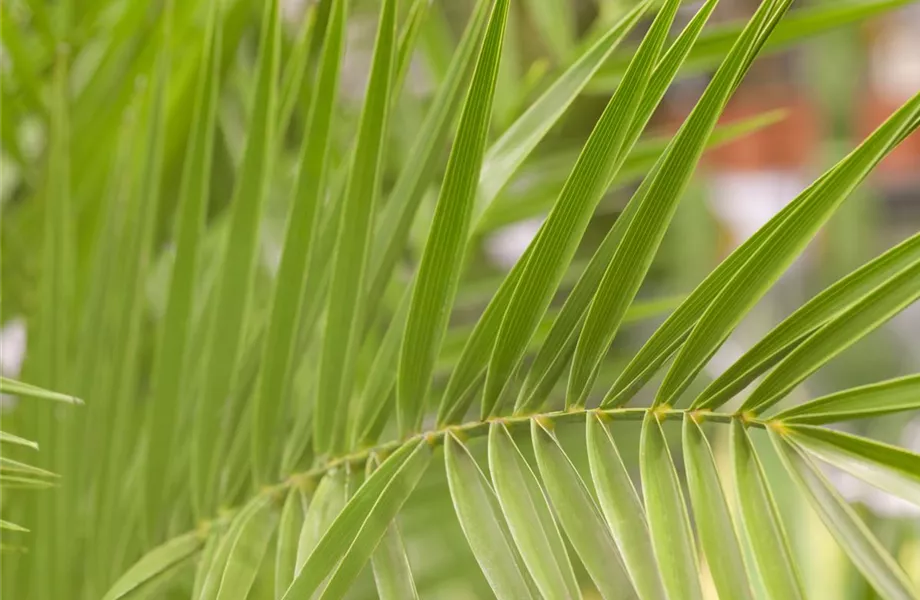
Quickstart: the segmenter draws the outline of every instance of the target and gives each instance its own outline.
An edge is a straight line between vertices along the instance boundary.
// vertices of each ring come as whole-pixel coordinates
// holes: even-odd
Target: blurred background
[[[840,25],[790,47],[779,42],[757,61],[725,113],[726,124],[762,116],[768,124],[708,152],[679,210],[641,296],[674,305],[726,256],[920,88],[920,1],[907,2],[864,23]],[[37,296],[42,208],[32,200],[37,184],[34,167],[45,153],[43,116],[35,111],[21,72],[13,68],[12,54],[29,56],[36,77],[49,77],[47,49],[11,46],[10,29],[28,31],[32,16],[24,1],[3,0],[2,101],[0,176],[0,373],[19,377],[30,348],[28,318]],[[806,252],[711,361],[706,375],[713,378],[795,308],[834,281],[920,229],[920,134],[914,134],[858,189]],[[505,274],[529,244],[617,82],[626,50],[617,52],[493,204],[486,208],[476,239],[478,251],[467,270],[445,350],[445,366]],[[630,0],[513,1],[494,109],[493,140],[550,84],[583,44],[633,4]],[[441,79],[470,12],[471,0],[433,0],[389,136],[385,187],[407,155],[428,100]],[[920,305],[915,305],[838,357],[796,391],[789,403],[920,370]],[[428,476],[405,526],[411,560],[439,584],[427,597],[477,598],[486,593],[470,555],[464,563],[426,537],[433,526],[445,540],[458,533],[441,472]],[[258,17],[247,13],[234,33],[238,41],[222,94],[209,220],[216,240],[243,142],[258,30]],[[111,147],[131,95],[81,94],[82,89],[99,91],[98,74],[125,77],[118,69],[99,69],[91,52],[73,68],[75,152],[86,160],[74,167],[75,180],[94,190],[93,169],[118,157],[99,156],[96,147]],[[821,524],[790,488],[789,497],[779,498],[784,511],[804,511],[794,517],[801,526],[791,531],[815,598],[872,599],[873,593],[825,533]],[[920,510],[837,473],[830,473],[842,493],[856,504],[912,576],[920,583]],[[357,120],[373,43],[376,3],[358,0],[352,10],[339,113]],[[649,139],[667,139],[692,109],[721,55],[699,54],[671,89],[647,132]],[[280,252],[287,196],[299,141],[290,139],[264,216],[260,276],[272,278]],[[646,158],[605,197],[575,261],[584,266],[651,162]],[[852,424],[871,437],[920,451],[920,422],[896,417]],[[609,386],[624,363],[661,321],[653,319],[632,325],[618,337],[603,379]],[[707,28],[712,32],[747,19],[759,3],[755,0],[722,0]],[[164,243],[160,267],[145,285],[153,316],[161,313],[169,248]],[[407,275],[417,262],[435,198],[433,189],[418,218],[414,249],[402,261]],[[285,47],[289,50],[308,4],[307,0],[287,0]],[[798,0],[786,21],[807,20],[809,10],[836,5],[836,0]],[[344,156],[354,132],[345,127],[335,131],[336,152]],[[701,3],[687,1],[675,26],[683,26]],[[166,240],[172,208],[166,201],[159,236]],[[79,229],[97,227],[97,215],[80,213]],[[623,439],[639,438],[637,429],[624,427]],[[143,45],[125,44],[125,59]],[[440,579],[450,569],[456,573],[454,583]],[[640,25],[631,37],[637,42],[645,28]],[[251,2],[248,10],[257,14],[259,2]],[[381,301],[396,304],[395,292]],[[5,415],[16,409],[7,398]],[[643,392],[649,400],[654,383]]]

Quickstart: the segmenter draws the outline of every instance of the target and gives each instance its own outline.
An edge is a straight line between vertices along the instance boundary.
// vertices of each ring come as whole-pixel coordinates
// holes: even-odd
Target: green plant
[[[457,49],[434,75],[438,87],[419,124],[417,100],[403,93],[411,56],[445,17],[425,0],[379,2],[370,74],[359,115],[339,98],[349,2],[324,0],[310,6],[303,30],[288,40],[277,0],[263,2],[254,62],[234,61],[254,15],[248,2],[97,2],[4,4],[4,41],[16,75],[4,86],[4,124],[37,120],[48,139],[40,160],[30,155],[17,130],[3,127],[4,152],[23,196],[4,230],[23,257],[36,230],[42,243],[37,300],[17,300],[37,333],[24,378],[86,398],[85,408],[52,417],[43,406],[21,406],[4,417],[42,443],[63,485],[28,502],[4,497],[3,512],[32,527],[28,553],[4,557],[2,593],[18,598],[280,598],[443,595],[455,575],[481,596],[564,598],[595,587],[603,597],[702,598],[701,563],[720,598],[805,596],[800,569],[774,492],[791,478],[862,575],[885,598],[917,598],[915,584],[816,467],[823,461],[920,505],[920,455],[825,425],[920,408],[920,376],[905,377],[773,410],[802,380],[920,296],[920,234],[911,237],[808,301],[703,390],[690,387],[706,363],[852,191],[897,144],[920,126],[919,94],[719,265],[680,303],[635,300],[694,168],[708,144],[761,126],[774,116],[717,128],[720,113],[760,50],[904,4],[889,0],[821,9],[782,21],[791,0],[764,0],[748,24],[703,34],[716,0],[706,1],[673,43],[666,43],[680,1],[643,1],[576,44],[564,2],[528,2],[561,68],[552,85],[533,74],[533,91],[498,91],[510,1],[478,0]],[[512,202],[504,192],[518,171],[589,83],[614,92],[558,191],[539,233],[495,291],[472,329],[451,320],[467,267],[480,237]],[[686,68],[707,69],[719,66],[691,115],[671,140],[639,140],[668,86]],[[620,176],[649,172],[580,273],[571,266],[598,204]],[[623,323],[674,309],[595,404],[609,349]],[[620,426],[637,433],[641,492],[631,483]],[[626,406],[670,359],[671,363],[649,406]],[[652,22],[639,46],[621,54],[615,49],[642,18]],[[710,444],[727,432],[731,468],[719,468]],[[492,113],[512,115],[496,141],[489,143]],[[677,425],[686,485],[677,473],[671,424]],[[404,542],[421,546],[431,562],[411,565]],[[552,302],[571,273],[575,282],[560,309]],[[272,239],[282,239],[278,266],[264,259]],[[511,206],[513,215],[538,214],[549,206]],[[762,376],[738,407],[721,407]],[[441,351],[450,335],[463,344],[459,354]],[[587,445],[587,463],[572,446],[573,438]],[[487,450],[488,478],[475,454]]]

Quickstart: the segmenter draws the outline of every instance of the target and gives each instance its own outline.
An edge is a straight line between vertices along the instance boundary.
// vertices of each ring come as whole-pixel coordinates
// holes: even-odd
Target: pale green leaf
[[[0,393],[5,394],[9,394],[27,398],[49,400],[71,404],[84,404],[82,399],[69,395],[44,389],[40,387],[32,385],[5,377],[0,377]]]
[[[508,535],[499,504],[494,492],[483,474],[467,449],[451,432],[445,438],[445,466],[453,505],[468,543],[490,586],[500,600],[528,599],[533,597]]]
[[[840,546],[880,596],[889,600],[910,600],[918,597],[918,592],[903,570],[851,507],[829,483],[811,461],[771,430],[771,439],[784,465],[811,503],[817,513]]]
[[[600,414],[588,413],[586,417],[588,456],[591,473],[601,508],[622,556],[627,570],[640,599],[651,600],[666,598],[657,561],[654,554],[644,507],[621,457],[610,431],[604,423]]]
[[[530,467],[518,449],[506,427],[500,423],[492,423],[489,433],[489,467],[496,494],[516,545],[538,588],[545,598],[574,599],[581,596],[566,550],[543,491]]]
[[[227,559],[216,600],[245,600],[255,580],[273,535],[278,521],[273,498],[267,494],[257,499],[247,519],[241,523]]]
[[[724,493],[717,466],[708,441],[700,426],[691,415],[686,414],[683,419],[682,440],[687,482],[695,523],[702,550],[720,598],[753,599],[742,558],[743,554]]]
[[[577,471],[553,434],[535,419],[531,421],[531,435],[538,466],[546,489],[562,528],[603,597],[609,599],[632,595],[629,579],[623,569],[623,562],[610,530],[605,523],[595,502]]]
[[[293,486],[288,492],[282,510],[278,527],[278,536],[276,547],[274,570],[274,599],[279,600],[293,579],[297,563],[299,540],[305,519],[304,510],[304,498],[303,493],[297,486]]]
[[[887,414],[916,410],[920,410],[920,374],[890,380],[846,390],[825,396],[791,407],[772,416],[771,420],[792,424],[820,425],[842,421],[867,418]]]
[[[744,427],[738,420],[733,420],[731,426],[731,451],[740,518],[740,527],[744,532],[751,547],[754,560],[769,597],[778,600],[805,598],[799,573],[774,499],[760,461]]]
[[[104,596],[104,600],[114,600],[127,597],[141,586],[173,566],[182,562],[196,553],[203,547],[205,539],[199,532],[192,532],[170,540],[148,552],[139,560],[116,581]]]
[[[345,485],[345,474],[343,470],[335,470],[326,474],[319,483],[310,501],[299,535],[295,573],[299,571],[345,505],[347,500]]]

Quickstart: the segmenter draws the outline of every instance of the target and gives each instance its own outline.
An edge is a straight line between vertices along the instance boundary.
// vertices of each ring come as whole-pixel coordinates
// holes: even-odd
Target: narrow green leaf
[[[429,452],[420,445],[427,445],[427,441],[416,439],[403,445],[385,460],[348,501],[302,564],[298,558],[298,567],[294,580],[282,598],[288,600],[310,597],[337,566],[359,536],[366,522],[380,524],[374,509],[380,499],[391,498],[405,485],[399,482],[393,488],[388,487],[398,478],[402,468],[416,451]],[[311,519],[308,512],[306,526]],[[388,518],[384,525],[390,524]]]
[[[741,528],[745,533],[750,544],[754,560],[769,597],[775,599],[788,599],[805,598],[801,582],[782,522],[759,459],[744,427],[738,420],[733,420],[731,434],[732,457],[740,517]]]
[[[243,528],[262,505],[263,496],[256,496],[239,510],[232,518],[229,523],[220,533],[210,559],[206,564],[207,571],[202,578],[197,600],[216,600],[218,595],[225,570],[232,550]]]
[[[576,99],[592,76],[648,10],[652,2],[645,0],[638,4],[626,14],[600,39],[583,53],[581,57],[565,70],[547,90],[493,143],[485,154],[479,180],[478,214],[490,205],[525,160]]]
[[[920,234],[917,234],[886,252],[824,290],[794,312],[749,350],[728,369],[711,383],[693,402],[693,408],[713,408],[722,404],[743,389],[757,377],[783,358],[793,347],[819,326],[906,266],[920,259]]]
[[[69,395],[44,389],[40,387],[29,384],[4,377],[0,377],[0,393],[15,395],[22,397],[37,399],[49,400],[71,404],[83,404],[84,402],[79,398]]]
[[[659,389],[656,403],[672,403],[687,386],[750,308],[760,299],[855,187],[892,148],[894,143],[919,124],[920,108],[920,93],[903,106],[840,164],[801,194],[809,197],[785,219],[782,226],[769,237],[736,274],[707,309],[681,349]]]
[[[206,542],[200,556],[193,581],[192,593],[190,597],[193,600],[199,600],[204,598],[203,593],[207,579],[214,561],[229,525],[225,520],[219,520],[213,524],[209,529]]]
[[[580,598],[581,594],[564,545],[546,498],[533,472],[515,444],[506,427],[500,423],[492,423],[489,433],[489,467],[494,488],[514,541],[540,592],[547,598]]]
[[[831,534],[880,596],[890,600],[910,600],[918,597],[918,592],[902,569],[859,517],[853,509],[828,482],[814,464],[795,447],[787,443],[773,430],[769,430],[771,439],[786,469],[805,494]]]
[[[343,598],[362,569],[366,564],[393,522],[400,509],[418,484],[427,469],[432,457],[432,447],[426,439],[416,444],[412,453],[407,457],[394,476],[387,484],[369,512],[359,531],[354,537],[320,597],[324,599],[336,599]]]
[[[345,422],[350,401],[355,358],[363,330],[365,299],[365,274],[373,222],[381,181],[383,152],[390,101],[390,88],[396,51],[396,0],[386,0],[382,3],[366,99],[361,114],[356,146],[338,224],[338,232],[333,260],[314,416],[314,447],[319,455],[343,448],[345,443]]]
[[[274,600],[280,600],[293,579],[296,568],[300,535],[305,521],[303,493],[297,486],[293,486],[288,492],[281,514],[278,530],[274,571]]]
[[[417,592],[405,548],[397,526],[395,522],[389,526],[371,558],[377,592],[381,600],[411,600],[419,598]]]
[[[11,522],[3,520],[0,520],[0,530],[4,530],[20,532],[28,533],[30,530]]]
[[[399,374],[397,380],[397,416],[402,435],[416,431],[420,427],[433,370],[450,314],[462,266],[461,260],[467,241],[478,176],[481,167],[508,11],[508,0],[496,0],[463,110],[427,241],[416,279],[399,362]]]
[[[301,148],[296,180],[292,190],[291,204],[264,346],[256,394],[252,402],[252,465],[257,481],[271,480],[275,474],[270,471],[280,450],[280,436],[276,433],[284,428],[282,421],[288,413],[290,389],[295,370],[295,353],[302,320],[308,273],[317,228],[316,219],[317,207],[322,205],[324,186],[329,166],[329,143],[333,109],[337,95],[340,66],[343,52],[346,20],[345,9],[347,2],[333,2],[320,57],[316,83],[310,102],[308,122]]]
[[[202,41],[200,73],[195,93],[193,124],[186,151],[179,190],[176,227],[176,253],[168,285],[168,297],[154,360],[151,396],[146,415],[147,427],[146,501],[152,519],[149,525],[155,528],[166,494],[168,474],[171,467],[170,453],[163,450],[172,447],[179,420],[183,382],[187,372],[187,353],[194,310],[194,294],[197,280],[201,241],[204,236],[205,219],[209,196],[213,143],[216,121],[221,59],[223,19],[219,0],[211,0],[208,5],[207,21]]]
[[[347,500],[345,485],[345,474],[343,470],[336,470],[326,474],[320,482],[311,500],[299,535],[295,573],[300,571],[308,558],[346,504]]]
[[[397,94],[401,93],[406,76],[409,70],[412,59],[417,46],[418,37],[427,16],[431,0],[413,0],[409,8],[399,38],[398,52],[394,82],[391,88],[392,93]]]
[[[442,158],[441,149],[446,143],[456,116],[462,104],[463,95],[461,89],[472,73],[478,55],[477,51],[490,15],[491,0],[478,0],[446,73],[420,127],[418,136],[408,154],[410,158],[397,179],[387,203],[381,211],[374,234],[374,251],[371,257],[369,297],[378,298],[384,293],[396,265],[405,249],[413,221],[427,189],[436,174],[438,162]]]
[[[541,40],[557,60],[564,60],[572,52],[575,42],[575,7],[565,2],[558,2],[554,0],[526,0],[527,12],[533,21],[535,29],[539,32]]]
[[[759,384],[745,401],[740,410],[758,413],[775,404],[804,379],[845,349],[887,321],[920,297],[920,259],[877,288],[825,325],[795,349]]]
[[[279,134],[283,136],[287,131],[297,103],[301,99],[305,80],[309,79],[308,73],[310,69],[311,50],[316,44],[315,36],[318,29],[327,34],[323,39],[328,39],[330,14],[336,3],[329,0],[324,1],[331,6],[321,7],[317,4],[308,5],[291,51],[282,73],[279,106],[278,128]],[[327,12],[326,16],[327,22],[318,26],[317,20],[323,16],[324,8]],[[310,128],[306,128],[304,132],[308,132]],[[320,83],[315,87],[321,87]]]
[[[659,167],[653,171],[653,179],[609,264],[589,309],[574,353],[567,394],[567,405],[583,406],[594,382],[602,360],[616,334],[626,310],[638,292],[708,139],[732,93],[752,62],[757,49],[769,35],[776,23],[788,7],[790,0],[762,3],[739,39],[661,159]]]
[[[58,478],[58,474],[9,458],[5,456],[0,456],[0,471],[19,473],[24,473],[36,476],[43,477]]]
[[[490,586],[500,600],[524,599],[533,597],[506,530],[500,506],[493,490],[468,450],[451,432],[445,436],[445,466],[453,505],[468,543]]]
[[[152,579],[177,564],[196,554],[203,546],[205,540],[199,532],[192,532],[170,540],[148,552],[118,579],[104,596],[104,600],[115,600],[126,597]]]
[[[588,413],[586,417],[587,423],[587,442],[590,470],[601,508],[622,556],[633,584],[642,600],[652,600],[666,597],[652,545],[644,508],[611,434],[600,414]]]
[[[920,374],[917,374],[850,389],[825,396],[791,407],[772,416],[771,420],[792,424],[819,425],[920,409]]]
[[[618,87],[584,147],[557,201],[532,244],[532,250],[505,313],[489,363],[481,414],[483,418],[491,414],[498,400],[521,361],[525,348],[552,299],[609,180],[623,162],[630,149],[624,145],[634,119],[643,120],[642,114],[637,112],[679,4],[678,0],[668,0],[658,15],[630,65],[622,85]]]
[[[280,49],[278,0],[269,0],[264,6],[256,82],[253,94],[253,109],[243,159],[233,195],[230,225],[215,295],[216,301],[206,354],[203,387],[198,399],[195,415],[192,469],[193,496],[199,514],[211,513],[215,502],[214,493],[220,458],[232,429],[223,427],[228,396],[233,388],[245,330],[243,326],[251,299],[256,263],[262,207],[266,196],[275,147],[276,87]]]
[[[230,550],[217,595],[217,600],[245,600],[255,580],[278,521],[272,496],[265,495],[258,498],[247,520],[241,523],[235,540]]]
[[[880,489],[920,506],[920,455],[901,448],[823,427],[789,424],[782,427],[781,431],[786,438],[816,457]]]
[[[639,455],[645,503],[648,513],[648,524],[654,551],[661,569],[662,582],[669,598],[701,599],[702,595],[698,574],[699,570],[693,535],[690,526],[685,501],[670,452],[660,423],[655,413],[649,412],[643,421]]]
[[[608,599],[631,595],[629,579],[623,569],[623,563],[610,530],[606,525],[595,502],[575,468],[554,435],[535,419],[531,423],[531,435],[538,466],[547,492],[564,531],[602,596]]]
[[[0,431],[0,442],[5,443],[9,443],[29,447],[35,450],[39,449],[38,443],[6,432]]]
[[[690,414],[684,414],[682,436],[687,483],[698,537],[717,591],[720,598],[753,599],[750,585],[747,579],[742,550],[723,491],[723,487],[709,443],[700,426]]]

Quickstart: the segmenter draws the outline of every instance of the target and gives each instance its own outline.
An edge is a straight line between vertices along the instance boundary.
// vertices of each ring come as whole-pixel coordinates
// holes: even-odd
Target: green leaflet
[[[575,100],[593,75],[632,29],[636,23],[649,9],[652,1],[646,0],[639,3],[625,15],[600,39],[558,77],[556,81],[492,144],[484,156],[479,178],[479,193],[477,215],[481,216],[525,160]]]
[[[600,365],[621,323],[623,315],[639,290],[690,177],[701,155],[703,148],[730,96],[750,65],[758,49],[789,5],[790,0],[780,0],[776,2],[763,2],[752,19],[661,159],[653,179],[611,260],[589,309],[574,354],[567,395],[569,405],[583,406],[595,379]]]
[[[447,433],[445,439],[444,453],[447,476],[454,508],[466,538],[486,578],[499,600],[525,599],[534,597],[507,533],[499,504],[491,487],[467,449],[452,433]]]
[[[418,598],[418,593],[416,589],[410,566],[398,527],[394,521],[387,529],[379,543],[371,558],[375,582],[378,594],[381,600],[413,600]]]
[[[199,396],[195,413],[192,468],[193,495],[198,514],[210,514],[215,502],[214,493],[220,453],[224,450],[225,440],[230,434],[229,428],[223,426],[227,398],[232,390],[245,329],[241,324],[245,322],[253,285],[257,254],[258,233],[263,201],[267,194],[272,158],[275,148],[276,86],[280,49],[278,0],[265,2],[259,53],[257,77],[250,128],[232,202],[230,227],[216,289],[216,304],[206,352],[204,385]]]
[[[297,563],[299,540],[305,519],[304,510],[304,496],[302,491],[295,485],[288,491],[279,521],[274,570],[274,600],[279,600],[293,579]]]
[[[309,71],[311,51],[318,41],[315,37],[318,29],[321,35],[328,32],[330,15],[335,3],[330,0],[325,0],[326,6],[319,6],[319,3],[309,5],[306,10],[289,56],[282,72],[278,119],[278,132],[283,137],[288,129],[297,103],[301,98],[305,87],[304,82],[310,78],[305,76]],[[318,20],[325,16],[326,23],[318,23]],[[323,40],[328,39],[328,35],[323,35]]]
[[[742,558],[743,554],[726,500],[716,464],[708,441],[699,424],[688,413],[683,418],[682,439],[687,481],[696,529],[707,563],[720,598],[753,599]]]
[[[206,583],[211,567],[220,545],[223,540],[227,524],[225,521],[219,521],[212,526],[208,532],[206,541],[197,565],[192,587],[191,600],[198,600],[202,598],[202,591]]]
[[[308,280],[307,274],[317,229],[316,219],[317,209],[322,203],[324,186],[329,165],[330,134],[333,108],[337,94],[340,66],[343,52],[346,20],[345,10],[346,2],[333,2],[320,57],[316,83],[308,112],[308,123],[301,147],[296,181],[292,189],[291,202],[264,347],[256,393],[252,401],[252,465],[257,481],[270,480],[274,474],[270,471],[279,451],[278,431],[283,430],[282,419],[287,413],[291,382],[294,375],[297,335],[300,329]]]
[[[705,311],[684,344],[661,385],[656,398],[657,403],[672,403],[718,348],[749,309],[763,296],[773,283],[804,248],[823,223],[828,219],[851,191],[892,148],[892,144],[917,127],[917,118],[920,113],[920,93],[903,106],[840,164],[800,195],[808,196],[748,260]]]
[[[558,2],[554,0],[525,0],[527,11],[534,22],[534,26],[540,34],[540,37],[557,60],[564,60],[573,50],[575,43],[575,36],[576,22],[575,7],[566,2]]]
[[[920,409],[920,374],[917,374],[850,389],[825,396],[789,408],[769,417],[772,420],[793,424],[820,425],[842,421],[866,418],[887,414]]]
[[[573,599],[582,597],[566,550],[543,491],[533,472],[515,444],[506,427],[499,423],[492,423],[489,433],[489,468],[497,497],[515,543],[539,590],[545,598]]]
[[[342,449],[345,443],[345,423],[349,410],[355,356],[363,330],[365,298],[364,287],[373,220],[380,188],[383,149],[386,137],[386,126],[389,113],[390,91],[396,52],[396,0],[386,0],[382,4],[366,100],[362,110],[356,146],[343,202],[333,260],[314,416],[314,447],[319,455]]]
[[[197,553],[204,546],[204,539],[199,532],[192,532],[182,536],[172,539],[148,552],[117,580],[104,596],[104,600],[114,600],[127,597],[150,580]]]
[[[301,528],[298,540],[297,556],[295,564],[295,574],[300,571],[308,558],[346,504],[345,474],[344,470],[335,470],[325,475],[319,483],[316,490],[311,499]]]
[[[43,477],[58,478],[58,474],[9,458],[5,456],[0,456],[0,471],[16,473],[23,473],[36,476]]]
[[[412,0],[405,22],[402,26],[398,44],[398,52],[395,72],[391,92],[395,94],[401,94],[406,75],[408,72],[412,56],[416,49],[418,37],[422,27],[425,22],[430,4],[430,0]]]
[[[531,436],[538,465],[546,490],[565,533],[601,594],[606,599],[618,598],[631,595],[629,579],[623,571],[623,563],[612,535],[582,479],[554,435],[535,419],[531,421]]]
[[[647,413],[643,421],[639,455],[644,497],[652,543],[668,598],[702,599],[702,594],[698,574],[699,567],[685,501],[670,452],[660,423],[654,413]]]
[[[839,544],[881,597],[891,600],[909,600],[918,597],[918,592],[902,569],[883,546],[872,534],[853,509],[828,482],[818,469],[802,452],[786,442],[771,429],[770,437],[784,465],[811,503],[813,507]]]
[[[807,38],[841,27],[860,22],[910,3],[911,0],[854,0],[825,5],[805,6],[799,7],[780,23],[764,45],[763,52],[774,52],[790,46]],[[717,25],[700,38],[699,42],[690,55],[682,75],[686,76],[708,70],[718,64],[736,41],[746,25],[742,21]],[[619,83],[633,50],[624,48],[621,56],[617,53],[595,77],[589,86],[589,91],[608,93]]]
[[[19,532],[28,533],[30,530],[11,522],[3,520],[0,520],[0,529],[5,530]]]
[[[251,500],[233,517],[225,531],[219,539],[208,562],[201,565],[207,569],[201,580],[201,586],[196,600],[217,600],[231,555],[242,532],[259,512],[265,507],[268,500],[265,496],[256,496]]]
[[[368,290],[368,297],[376,298],[383,294],[390,279],[394,268],[404,251],[415,216],[430,182],[434,178],[438,161],[442,156],[439,150],[445,143],[462,100],[461,87],[471,75],[476,61],[478,47],[490,15],[491,0],[478,0],[466,29],[450,62],[448,69],[420,128],[418,136],[409,152],[411,158],[400,173],[387,202],[381,211],[374,234],[374,251],[371,257],[371,279]]]
[[[0,377],[0,393],[16,395],[22,397],[37,399],[49,400],[71,404],[84,404],[83,400],[74,396],[52,391],[36,386],[4,377]]]
[[[213,141],[216,123],[221,57],[223,19],[219,0],[210,0],[202,47],[201,71],[195,93],[193,125],[186,151],[179,190],[176,226],[176,254],[169,281],[167,305],[162,323],[152,379],[152,389],[146,417],[148,430],[146,476],[146,500],[153,517],[152,525],[156,524],[165,495],[165,483],[171,468],[168,454],[161,449],[172,447],[180,412],[179,407],[183,382],[186,372],[186,350],[189,344],[194,308],[194,296],[201,242],[203,235],[210,187]]]
[[[420,427],[433,369],[448,320],[459,280],[475,195],[476,184],[486,140],[508,9],[508,0],[496,0],[462,114],[434,215],[415,283],[400,356],[397,383],[397,416],[402,436],[415,431]]]
[[[343,598],[354,580],[370,558],[406,500],[418,484],[430,462],[433,450],[427,440],[422,440],[413,446],[413,450],[401,465],[393,477],[383,489],[373,505],[359,531],[351,539],[349,548],[342,557],[320,597],[322,599],[336,599]],[[307,588],[299,587],[297,592],[302,592]],[[304,571],[310,568],[309,561]],[[292,586],[289,593],[296,588]]]
[[[0,443],[9,443],[29,447],[35,450],[39,449],[38,443],[6,432],[0,431]]]
[[[622,163],[630,149],[624,145],[634,118],[640,121],[644,118],[638,110],[679,2],[669,0],[657,16],[648,35],[644,39],[632,62],[622,85],[618,87],[586,143],[557,201],[532,244],[530,253],[505,312],[489,362],[481,413],[483,417],[491,413],[521,360],[526,346],[550,303],[609,180]]]
[[[920,259],[906,268],[834,318],[796,348],[759,384],[745,401],[740,410],[758,413],[778,402],[799,383],[835,356],[894,316],[920,297]]]
[[[748,538],[756,566],[770,598],[781,599],[805,598],[800,576],[794,563],[787,537],[760,461],[744,427],[737,419],[731,422],[731,450],[741,527]]]
[[[351,547],[352,543],[360,534],[366,522],[373,522],[375,506],[382,500],[390,485],[399,475],[402,468],[417,451],[428,452],[420,446],[428,444],[423,440],[414,440],[404,444],[384,461],[380,467],[372,474],[348,501],[302,563],[302,554],[298,558],[298,567],[294,580],[283,597],[288,600],[311,596],[334,570]],[[308,512],[305,528],[312,518]],[[387,497],[398,491],[398,484]],[[315,496],[312,507],[318,502]],[[389,518],[384,524],[389,524]]]
[[[901,269],[920,259],[920,234],[917,234],[886,252],[824,290],[794,312],[749,350],[728,369],[711,383],[693,402],[692,408],[713,408],[721,405],[781,359],[798,343],[822,324]]]
[[[780,430],[786,438],[809,453],[833,465],[874,486],[920,506],[920,456],[904,449],[835,430],[807,425],[784,425]]]
[[[658,565],[653,549],[643,504],[634,487],[611,433],[598,414],[588,413],[586,417],[588,456],[591,473],[601,508],[622,556],[627,570],[640,598],[644,600],[652,600],[665,597]]]
[[[248,518],[241,523],[235,539],[230,549],[217,595],[217,600],[245,600],[254,582],[278,521],[273,498],[267,494],[257,499]]]

